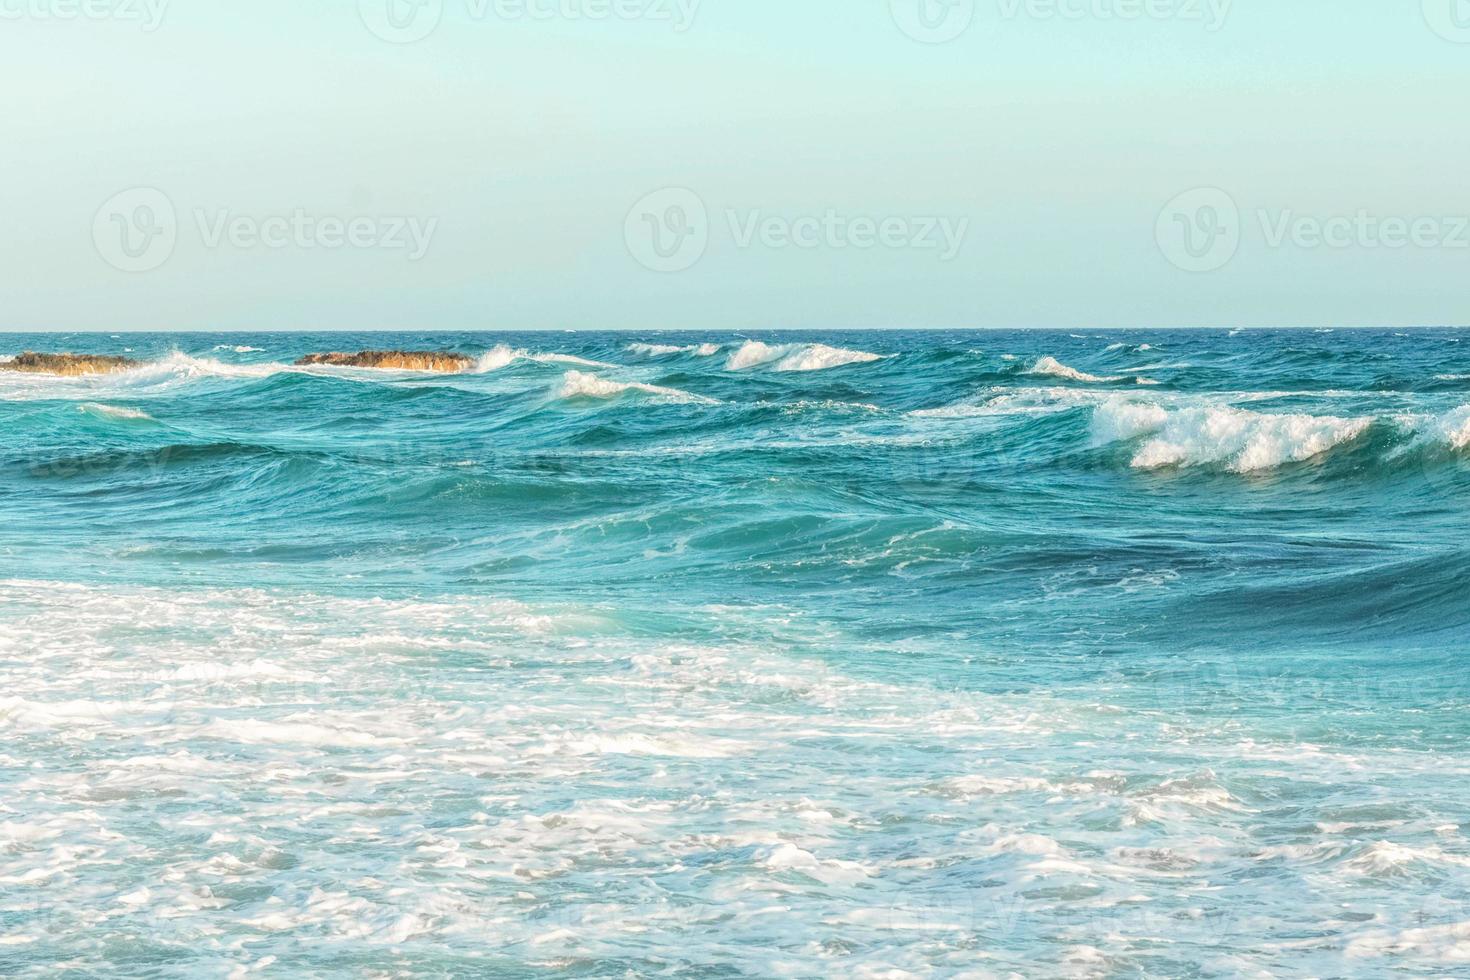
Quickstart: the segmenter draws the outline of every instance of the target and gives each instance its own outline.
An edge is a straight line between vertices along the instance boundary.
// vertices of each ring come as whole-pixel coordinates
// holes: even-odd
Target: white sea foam
[[[1050,356],[1043,356],[1028,368],[1026,373],[1034,375],[1051,376],[1086,383],[1114,383],[1129,380],[1124,376],[1098,376],[1081,371],[1064,364]]]
[[[882,359],[882,355],[819,344],[768,344],[760,341],[748,340],[729,356],[725,365],[726,370],[739,371],[762,366],[769,366],[776,372],[801,372],[822,370],[856,364],[875,362]]]
[[[546,364],[567,364],[597,368],[612,368],[617,366],[611,364],[560,353],[539,353],[521,349],[514,349],[506,345],[499,345],[478,358],[474,372],[479,373],[488,373],[500,370],[518,361],[527,361]]]
[[[1456,451],[1470,448],[1470,405],[1466,405],[1438,417],[1431,422],[1430,429],[1431,436],[1447,444]]]
[[[152,421],[153,417],[146,412],[139,409],[115,406],[97,403],[84,403],[77,406],[79,411],[99,417],[123,420]]]
[[[1155,404],[1115,398],[1098,405],[1093,418],[1094,445],[1150,436],[1133,457],[1132,466],[1143,469],[1221,464],[1236,472],[1261,471],[1313,458],[1362,435],[1374,420],[1369,417],[1345,418],[1333,416],[1258,413],[1227,406],[1204,406],[1169,410]]]
[[[690,354],[701,357],[712,356],[720,352],[721,348],[720,344],[710,343],[696,344],[681,346],[637,342],[629,345],[627,349],[632,353],[644,356],[655,357],[677,354]]]
[[[214,351],[229,350],[239,354],[261,352],[265,349],[246,345],[233,345],[221,344],[214,347]]]
[[[196,357],[175,351],[160,358],[122,370],[98,374],[71,376],[6,372],[0,373],[0,399],[13,400],[49,399],[60,397],[105,396],[110,393],[141,397],[156,393],[166,393],[179,386],[213,378],[238,379],[256,379],[295,369],[285,364],[269,363],[251,365],[226,363],[210,357]]]
[[[710,405],[719,404],[717,400],[676,389],[638,382],[617,381],[578,371],[570,371],[565,374],[557,391],[557,397],[564,399],[583,398],[603,399],[612,398],[628,393],[639,393],[676,401]]]

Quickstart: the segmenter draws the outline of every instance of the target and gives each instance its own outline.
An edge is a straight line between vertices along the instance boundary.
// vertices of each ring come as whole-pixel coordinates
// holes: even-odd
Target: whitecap
[[[1447,444],[1455,450],[1463,450],[1470,447],[1470,405],[1466,405],[1436,418],[1431,425],[1430,433],[1434,438]]]
[[[105,418],[125,420],[153,421],[153,417],[146,412],[133,408],[113,406],[96,403],[84,403],[77,406],[78,410],[83,413]]]
[[[1141,469],[1222,464],[1234,472],[1252,472],[1272,469],[1287,463],[1309,460],[1362,435],[1374,421],[1371,417],[1346,417],[1258,413],[1227,406],[1204,406],[1170,410],[1153,404],[1113,398],[1097,407],[1092,421],[1095,446],[1151,436],[1135,453],[1131,466]]]
[[[869,352],[833,347],[823,344],[768,344],[750,339],[730,355],[725,365],[726,370],[737,371],[768,365],[776,372],[800,372],[820,370],[881,360],[883,356]]]
[[[558,398],[566,399],[581,398],[607,399],[631,392],[635,392],[678,401],[711,405],[719,403],[715,400],[677,389],[638,382],[627,382],[602,378],[592,374],[578,371],[569,371],[563,377],[562,382],[556,393]]]
[[[1128,380],[1122,376],[1100,376],[1086,373],[1066,365],[1050,356],[1043,356],[1027,369],[1027,374],[1050,376],[1086,383],[1113,383]]]
[[[627,351],[639,355],[652,357],[667,356],[675,354],[689,354],[701,357],[713,356],[721,351],[721,345],[713,343],[694,344],[682,346],[635,342],[627,346]]]
[[[571,355],[556,353],[539,353],[521,349],[514,349],[502,343],[478,358],[472,373],[489,373],[500,370],[517,361],[552,364],[572,364],[585,367],[604,368],[612,368],[618,366]]]

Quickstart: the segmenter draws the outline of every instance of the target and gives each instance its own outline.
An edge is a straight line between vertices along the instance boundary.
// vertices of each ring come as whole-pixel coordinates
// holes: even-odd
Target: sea
[[[126,355],[136,368],[74,379],[0,371],[0,975],[82,977],[856,978],[1466,976],[1470,957],[1470,329],[1349,330],[0,334],[0,362],[28,350]],[[447,349],[475,359],[458,375],[292,365],[307,352]]]

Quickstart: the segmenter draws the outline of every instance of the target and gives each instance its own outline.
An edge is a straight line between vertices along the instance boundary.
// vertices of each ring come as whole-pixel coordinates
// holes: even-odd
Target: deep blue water
[[[0,373],[0,974],[70,963],[79,975],[413,975],[556,976],[1452,975],[1470,956],[1470,675],[1470,331],[689,333],[0,335],[0,358],[29,349],[126,354],[144,367],[82,380]],[[475,371],[453,375],[288,367],[302,353],[367,348],[448,349],[478,357]]]

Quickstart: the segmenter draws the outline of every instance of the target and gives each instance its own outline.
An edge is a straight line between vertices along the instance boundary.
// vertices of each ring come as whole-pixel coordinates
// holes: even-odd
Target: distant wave
[[[1259,413],[1227,406],[1204,406],[1171,410],[1159,405],[1115,399],[1096,407],[1091,428],[1096,446],[1148,437],[1132,458],[1132,467],[1143,469],[1216,465],[1241,473],[1273,469],[1286,463],[1305,461],[1361,436],[1375,420],[1371,418]]]
[[[230,350],[236,353],[248,353],[263,352],[264,348],[242,345],[232,345],[222,344],[214,347],[214,351]]]
[[[1069,366],[1050,356],[1043,356],[1030,366],[1025,373],[1033,375],[1057,377],[1069,380],[1086,383],[1116,383],[1128,381],[1144,385],[1150,385],[1158,383],[1149,379],[1135,376],[1100,376],[1084,372]]]
[[[882,355],[819,344],[769,344],[759,341],[749,340],[731,354],[725,365],[726,370],[735,371],[770,365],[772,370],[779,372],[800,372],[820,370],[881,360]]]
[[[628,345],[627,350],[633,354],[651,357],[669,356],[675,354],[690,354],[701,357],[713,356],[721,351],[721,345],[714,343],[708,343],[679,346],[636,342]]]
[[[522,349],[514,349],[506,345],[500,345],[478,358],[474,373],[488,373],[500,370],[518,361],[528,361],[539,363],[573,364],[586,367],[609,368],[618,366],[603,362],[595,361],[571,355],[552,353],[537,353]]]
[[[704,404],[719,404],[716,400],[677,389],[637,382],[627,382],[602,378],[595,375],[574,370],[566,373],[557,391],[557,398],[568,399],[582,398],[601,399],[613,398],[628,393],[639,393],[681,402]]]
[[[95,403],[84,403],[77,406],[80,412],[98,417],[123,420],[148,421],[153,421],[153,417],[146,412],[138,409]]]

